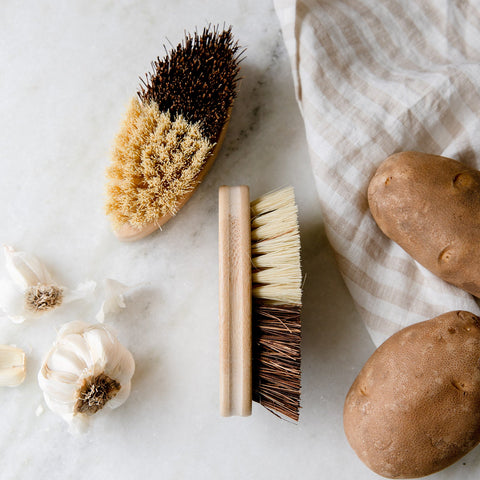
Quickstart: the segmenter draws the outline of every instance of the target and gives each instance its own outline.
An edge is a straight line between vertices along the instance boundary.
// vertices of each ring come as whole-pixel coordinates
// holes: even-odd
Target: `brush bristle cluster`
[[[253,360],[255,367],[253,371],[253,400],[261,404],[270,410],[298,422],[300,405],[301,376],[300,372],[301,358],[301,334],[300,313],[301,307],[297,305],[281,305],[265,304],[260,301],[255,301],[253,305],[252,331],[253,345]]]
[[[272,411],[297,421],[299,416],[300,400],[301,328],[300,318],[302,287],[302,279],[300,255],[300,240],[297,211],[293,188],[287,188],[266,195],[251,203],[251,236],[253,296],[254,300],[252,324],[254,376],[253,391],[253,399]]]
[[[131,102],[113,148],[111,164],[107,171],[107,201],[106,210],[116,228],[126,223],[139,228],[165,215],[175,215],[184,197],[198,185],[197,177],[208,160],[226,125],[236,93],[240,56],[238,44],[234,42],[231,29],[221,31],[217,28],[205,28],[202,34],[187,35],[185,40],[162,59],[152,63],[153,72],[146,75],[137,98]]]
[[[238,44],[234,41],[231,28],[221,31],[216,26],[212,29],[206,27],[201,34],[190,35],[163,59],[152,63],[152,73],[148,74],[138,94],[143,103],[156,102],[161,111],[169,111],[172,118],[180,113],[189,123],[199,123],[203,134],[213,143],[217,141],[221,131],[226,122],[236,94],[236,85],[238,80],[239,64],[241,54]]]
[[[140,227],[165,215],[174,215],[177,211],[178,200],[191,191],[196,177],[206,161],[213,146],[201,133],[197,124],[190,124],[181,116],[177,116],[173,121],[168,113],[161,112],[155,103],[143,104],[134,98],[129,107],[123,124],[117,137],[112,154],[112,161],[107,170],[107,199],[106,210],[115,226],[128,222],[133,226]]]

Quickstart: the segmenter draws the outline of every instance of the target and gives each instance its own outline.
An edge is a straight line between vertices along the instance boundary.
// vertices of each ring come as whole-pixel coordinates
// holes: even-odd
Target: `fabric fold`
[[[452,157],[474,168],[480,168],[480,141],[477,134],[480,129],[480,31],[480,3],[472,1],[437,2],[433,0],[399,2],[395,0],[346,0],[333,2],[316,0],[273,0],[291,65],[296,97],[304,120],[312,166],[328,238],[336,254],[340,271],[371,336],[377,346],[398,329],[452,310],[463,309],[480,315],[476,299],[467,293],[441,280],[422,267],[397,245],[384,236],[375,223],[368,209],[367,186],[377,167],[387,156],[400,151],[412,150]]]

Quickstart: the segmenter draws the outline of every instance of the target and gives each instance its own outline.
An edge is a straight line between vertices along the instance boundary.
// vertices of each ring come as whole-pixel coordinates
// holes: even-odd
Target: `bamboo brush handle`
[[[219,327],[220,345],[220,412],[222,416],[251,416],[252,404],[252,336],[251,317],[252,313],[251,246],[250,209],[249,190],[247,186],[230,187],[222,186],[219,191],[219,307],[220,323]]]

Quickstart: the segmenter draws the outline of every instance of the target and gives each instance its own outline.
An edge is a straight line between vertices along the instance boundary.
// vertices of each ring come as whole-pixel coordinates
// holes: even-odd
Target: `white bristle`
[[[251,203],[252,225],[252,243],[251,247],[253,272],[252,276],[253,284],[253,296],[271,301],[275,303],[301,304],[301,286],[300,241],[297,214],[297,207],[295,203],[294,191],[291,186],[268,194]]]
[[[301,290],[296,285],[288,284],[272,284],[270,285],[253,286],[252,293],[253,297],[268,300],[275,304],[284,304],[301,305]]]
[[[253,241],[251,249],[252,255],[253,256],[259,255],[274,254],[278,253],[278,256],[291,254],[300,255],[300,241],[298,231],[292,230],[279,236],[265,239],[266,240]]]
[[[301,282],[301,274],[299,268],[295,265],[281,264],[274,267],[264,269],[253,273],[252,276],[252,280],[254,284],[287,284],[291,283],[295,285]]]
[[[293,205],[295,206],[295,199],[293,187],[287,187],[269,193],[251,202],[250,206],[252,213],[252,217],[264,214],[270,211],[279,209],[284,206]]]
[[[270,210],[263,214],[252,215],[252,239],[256,240],[259,239],[271,238],[292,230],[298,228],[297,215],[297,208],[295,204],[291,205],[284,205],[275,210]]]
[[[296,253],[295,248],[282,248],[252,258],[252,264],[254,269],[262,269],[276,266],[280,263],[294,265],[299,262],[299,255]]]
[[[283,205],[273,210],[269,210],[262,214],[253,215],[254,212],[252,210],[252,227],[256,228],[269,222],[271,217],[272,218],[278,217],[278,215],[283,215],[284,219],[293,222],[296,220],[297,209],[295,204],[291,205]],[[255,211],[259,211],[256,208]]]

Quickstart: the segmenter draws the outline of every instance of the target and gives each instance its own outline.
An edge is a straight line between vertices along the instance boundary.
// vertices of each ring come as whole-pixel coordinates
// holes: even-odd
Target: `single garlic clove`
[[[77,320],[78,321],[72,321],[68,323],[62,325],[57,334],[56,343],[58,343],[63,340],[67,336],[76,334],[81,335],[90,325],[85,322]]]
[[[18,348],[6,345],[0,345],[0,386],[8,386],[12,387],[20,384],[24,381],[26,373],[25,358],[24,352]]]
[[[85,365],[89,365],[92,363],[91,354],[86,343],[86,340],[80,335],[69,335],[63,338],[61,343],[63,347],[69,350],[75,354]]]
[[[55,355],[50,357],[48,364],[48,366],[52,371],[61,372],[65,374],[71,374],[78,377],[87,366],[85,359],[78,355],[71,347],[71,345],[63,343],[57,350]]]
[[[17,286],[23,289],[39,284],[48,285],[53,283],[52,277],[46,267],[33,255],[26,252],[17,251],[12,247],[8,245],[4,245],[4,251],[7,270],[10,276]]]
[[[125,383],[115,397],[112,398],[107,404],[108,408],[114,409],[123,404],[130,394],[131,388],[131,384],[129,383]]]
[[[39,383],[40,387],[44,392],[44,397],[48,406],[53,409],[51,406],[51,402],[62,406],[62,411],[55,411],[60,414],[71,412],[76,401],[75,395],[78,388],[76,382],[72,382],[72,378],[65,375],[60,375],[56,373],[52,375],[46,374],[42,367],[42,376],[39,376]]]
[[[130,380],[134,373],[135,365],[132,355],[122,344],[118,342],[112,330],[107,325],[102,329],[91,329],[85,332],[84,336],[89,346],[93,361],[99,365],[104,365],[103,370],[106,375],[119,381],[121,385],[129,385]]]

